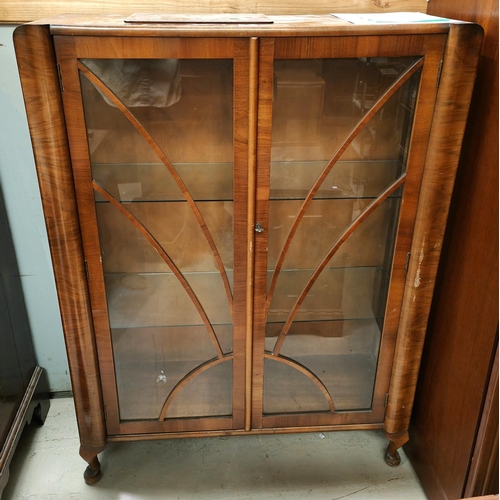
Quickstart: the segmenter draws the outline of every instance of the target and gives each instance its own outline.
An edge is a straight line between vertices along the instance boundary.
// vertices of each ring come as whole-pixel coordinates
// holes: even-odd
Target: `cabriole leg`
[[[100,480],[102,476],[100,467],[100,463],[98,459],[97,455],[104,450],[104,447],[93,447],[81,445],[80,448],[80,456],[89,464],[84,473],[84,480],[87,485],[92,485],[96,483]]]
[[[397,450],[406,443],[409,439],[408,431],[403,431],[396,433],[385,433],[386,436],[390,441],[388,446],[384,457],[385,461],[389,466],[394,467],[400,465],[401,461],[400,455]]]

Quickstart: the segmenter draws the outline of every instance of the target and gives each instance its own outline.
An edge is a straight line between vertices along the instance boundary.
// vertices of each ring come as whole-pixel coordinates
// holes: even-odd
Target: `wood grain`
[[[377,423],[365,423],[361,424],[352,424],[326,425],[299,427],[289,427],[277,428],[253,429],[249,432],[242,430],[222,430],[183,432],[164,432],[160,433],[156,431],[145,432],[139,435],[131,433],[118,435],[112,435],[108,437],[108,441],[113,442],[131,442],[141,440],[175,439],[180,438],[214,437],[229,436],[256,435],[287,434],[305,432],[319,432],[369,430],[380,430],[383,424]],[[134,426],[128,429],[137,428]]]
[[[35,118],[29,122],[40,154],[62,155],[62,165],[57,163],[60,192],[53,193],[54,185],[42,179],[48,191],[43,193],[51,223],[59,226],[51,231],[57,245],[64,239],[64,256],[56,255],[56,275],[62,282],[59,292],[66,303],[67,318],[84,331],[66,335],[71,342],[84,344],[70,347],[70,363],[82,376],[76,381],[80,405],[86,405],[78,415],[84,426],[81,453],[90,465],[87,480],[95,480],[99,472],[97,457],[106,440],[100,391],[102,387],[106,405],[108,435],[125,440],[169,433],[173,436],[218,435],[324,429],[381,428],[384,417],[384,403],[393,359],[389,404],[384,425],[393,455],[406,438],[423,339],[472,83],[481,31],[475,25],[448,25],[356,27],[330,17],[305,16],[299,20],[284,15],[267,28],[253,26],[164,28],[155,25],[126,29],[118,16],[105,18],[92,25],[90,16],[77,28],[72,17],[60,18],[53,27],[64,90],[63,97],[73,171],[70,167],[53,51],[38,69],[48,75],[49,96],[56,97],[54,118],[40,120],[40,115],[48,111],[38,82],[34,81],[27,66],[37,59],[39,40],[22,41],[25,79],[30,79],[28,95],[37,94]],[[79,74],[80,68],[125,114],[155,151],[160,149],[127,108],[90,74],[78,58],[141,58],[146,52],[151,58],[234,59],[234,291],[233,308],[234,330],[234,353],[215,345],[217,357],[200,365],[215,354],[200,358],[194,370],[170,383],[175,386],[163,405],[163,418],[174,396],[202,371],[230,359],[233,366],[233,416],[198,418],[169,418],[159,421],[121,421],[109,318],[98,230],[93,187],[119,210],[122,205],[92,180]],[[266,353],[266,301],[272,119],[275,58],[351,58],[366,56],[395,57],[410,56],[420,58],[403,78],[409,78],[411,72],[422,71],[407,171],[372,207],[405,181],[399,226],[394,217],[388,225],[387,236],[397,234],[393,261],[389,251],[381,258],[393,277],[386,306],[375,304],[378,316],[388,319],[375,333],[381,340],[380,368],[370,373],[373,403],[370,409],[364,392],[355,411],[335,411],[330,384],[317,379],[307,364],[299,361],[306,383],[312,381],[325,396],[325,409],[317,412],[272,415],[263,413],[264,361],[279,361],[287,367],[296,367],[295,360]],[[293,316],[317,276],[349,232],[348,228],[326,255],[291,312]],[[437,71],[448,29],[450,33],[435,112]],[[397,89],[396,85],[358,124],[361,128]],[[18,33],[43,34],[42,40],[47,46],[48,28],[35,25]],[[341,367],[340,387],[344,390],[358,383]],[[174,178],[180,177],[162,151],[158,156]],[[50,150],[44,142],[58,135],[62,147]],[[143,233],[161,255],[162,247],[146,229]],[[411,243],[412,256],[405,285],[405,261]],[[254,222],[260,222],[265,233],[253,233]],[[83,257],[88,261],[88,284],[83,267]],[[99,356],[102,384],[97,369],[96,343]],[[200,213],[198,219],[199,226],[209,231]],[[66,278],[76,290],[66,291]],[[140,229],[136,218],[122,211]],[[277,355],[285,337],[278,338]],[[339,366],[350,358],[339,356]],[[401,310],[401,320],[396,343],[395,339]],[[217,263],[221,274],[223,266],[220,257]],[[285,326],[285,334],[292,321],[291,316]],[[227,280],[226,295],[232,299]],[[84,420],[96,415],[96,422]]]
[[[379,38],[374,46],[373,35],[417,35],[448,33],[449,23],[386,24],[382,25],[355,25],[331,15],[295,15],[272,16],[273,24],[247,24],[241,27],[234,23],[225,25],[215,24],[188,24],[184,25],[172,24],[145,24],[133,26],[124,22],[124,17],[119,15],[100,16],[96,15],[83,15],[79,16],[65,15],[39,22],[51,23],[51,33],[55,35],[86,36],[108,37],[106,36],[141,37],[149,38],[151,44],[155,38],[182,38],[184,43],[190,39],[194,42],[198,38],[198,44],[203,47],[206,38],[249,37],[253,36],[282,38],[293,42],[293,37],[312,37],[312,41],[317,37],[345,36],[350,37],[363,36],[365,40],[360,40],[360,51],[369,50],[369,54],[377,54],[378,46],[385,39]],[[395,40],[390,38],[386,40],[388,46],[394,47]],[[404,50],[402,43],[399,49]]]
[[[53,45],[46,26],[23,26],[15,31],[14,39],[40,188],[59,301],[69,363],[79,429],[81,447],[90,450],[95,455],[103,449],[106,443],[106,434],[101,387],[91,310],[89,299],[81,238],[66,131]]]
[[[269,209],[269,183],[271,155],[272,114],[273,92],[274,57],[275,40],[271,38],[260,39],[258,83],[259,98],[258,103],[258,134],[257,138],[258,146],[257,156],[255,220],[259,222],[266,231],[255,234],[254,316],[253,321],[254,328],[253,351],[252,428],[262,428],[263,402],[263,385],[265,338],[266,317],[265,310],[265,300],[267,292],[267,276]]]
[[[248,149],[248,171],[247,234],[247,241],[248,245],[247,256],[246,332],[245,386],[245,430],[249,431],[251,427],[251,409],[252,401],[253,329],[254,261],[255,207],[255,188],[257,157],[257,118],[258,96],[258,72],[259,40],[253,36],[250,40],[249,103],[249,126]]]
[[[186,430],[242,428],[244,424],[244,391],[246,256],[247,249],[246,240],[247,185],[248,109],[249,86],[248,81],[248,40],[216,39],[202,41],[198,40],[170,39],[158,44],[159,40],[127,39],[120,42],[113,38],[105,39],[71,37],[67,38],[57,37],[58,50],[65,89],[64,96],[72,129],[73,161],[76,170],[82,207],[86,207],[84,211],[84,239],[87,243],[86,251],[88,256],[91,279],[91,292],[95,300],[96,308],[94,315],[100,333],[97,337],[100,345],[100,357],[103,361],[101,368],[103,375],[103,388],[106,394],[108,432],[113,434],[121,431],[112,344],[110,338],[102,265],[100,257],[94,196],[88,189],[91,182],[86,136],[75,57],[137,57],[147,45],[149,56],[158,58],[175,57],[186,59],[228,58],[234,60],[234,173],[234,232],[236,239],[234,247],[234,261],[236,265],[234,272],[234,333],[233,344],[234,352],[233,375],[233,418],[216,418],[212,424],[211,419],[183,419],[175,423],[161,424],[163,430]]]
[[[244,429],[246,402],[245,398],[246,374],[246,367],[247,317],[247,281],[248,273],[247,269],[248,235],[248,197],[252,195],[248,190],[248,179],[249,137],[251,133],[249,129],[250,69],[250,45],[248,39],[234,40],[234,175],[234,219],[233,223],[234,233],[234,258],[235,266],[233,278],[233,293],[234,297],[233,318],[233,429]]]
[[[367,49],[373,56],[379,51],[386,57],[425,55],[412,138],[411,152],[408,159],[408,175],[411,180],[411,186],[405,186],[393,267],[394,282],[390,289],[387,304],[378,371],[377,371],[372,411],[370,415],[358,413],[358,417],[372,422],[382,420],[385,412],[384,402],[388,387],[405,274],[405,262],[410,246],[417,199],[436,94],[436,77],[446,38],[442,36],[419,36],[412,37],[369,37],[371,41],[354,38],[342,38],[342,44],[337,44],[335,38],[277,38],[273,44],[261,45],[259,121],[259,143],[257,179],[257,218],[266,229],[269,225],[269,174],[271,126],[271,116],[273,93],[272,56],[293,59],[309,57],[360,57]],[[256,237],[256,298],[254,328],[255,332],[254,347],[254,381],[253,424],[254,428],[264,425],[276,426],[291,425],[322,425],[334,421],[340,424],[346,421],[337,414],[334,420],[328,420],[328,416],[316,416],[306,415],[279,417],[262,417],[262,393],[263,367],[260,356],[264,349],[265,313],[265,303],[261,302],[266,293],[267,275],[268,244],[265,232]]]
[[[384,313],[384,321],[379,358],[372,410],[376,413],[385,415],[385,402],[387,397],[402,304],[402,297],[407,276],[407,261],[411,247],[421,181],[424,169],[427,146],[429,139],[437,93],[436,81],[446,42],[446,37],[431,36],[422,41],[422,51],[426,54],[421,76],[414,118],[409,155],[407,161],[407,175],[397,229],[398,234],[396,239],[391,274],[391,281]]]
[[[465,495],[484,495],[498,490],[499,462],[499,435],[498,431],[499,417],[499,360],[498,345],[497,343],[496,351],[484,403],[483,410],[476,440],[476,444],[472,456],[471,465],[465,489]]]
[[[453,25],[450,30],[428,147],[424,174],[420,195],[407,278],[406,282],[390,387],[388,405],[385,420],[385,429],[388,434],[394,434],[408,429],[428,317],[452,190],[475,76],[479,50],[482,38],[482,29],[476,25]]]
[[[489,377],[490,359],[498,337],[498,231],[491,228],[498,228],[498,153],[499,149],[498,108],[498,4],[497,0],[449,2],[445,0],[433,0],[429,7],[429,14],[456,17],[480,24],[485,32],[478,69],[448,221],[427,332],[410,431],[412,438],[405,449],[410,457],[427,496],[431,498],[459,498],[464,491],[476,438],[477,426],[483,410],[484,390]],[[442,415],[438,420],[432,417],[437,414]]]
[[[426,0],[395,0],[385,1],[383,7],[372,0],[319,0],[306,4],[299,0],[290,0],[277,4],[271,0],[245,0],[241,1],[231,0],[220,1],[210,0],[200,0],[196,3],[190,4],[176,0],[159,3],[149,0],[138,0],[133,2],[129,0],[119,2],[115,0],[80,0],[69,3],[62,0],[33,0],[28,3],[14,0],[3,0],[0,9],[0,20],[5,23],[28,22],[33,20],[61,14],[94,12],[101,15],[122,12],[125,17],[136,12],[195,13],[252,13],[275,14],[316,14],[334,12],[373,12],[408,11],[425,12],[427,8]]]

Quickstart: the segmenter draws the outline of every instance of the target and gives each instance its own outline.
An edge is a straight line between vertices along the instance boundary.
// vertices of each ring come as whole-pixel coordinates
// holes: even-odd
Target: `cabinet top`
[[[312,36],[343,36],[409,34],[427,34],[448,33],[450,25],[461,21],[415,23],[353,24],[332,15],[307,15],[267,16],[256,14],[203,14],[199,15],[159,14],[136,14],[128,17],[121,15],[63,15],[34,22],[29,24],[49,25],[52,35],[122,36],[137,36],[160,37],[185,36],[240,37],[257,36],[261,37]]]

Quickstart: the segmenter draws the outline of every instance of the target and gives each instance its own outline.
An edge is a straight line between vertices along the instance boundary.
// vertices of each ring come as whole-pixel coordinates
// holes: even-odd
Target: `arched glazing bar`
[[[230,310],[232,315],[233,307],[233,297],[228,277],[218,250],[204,219],[189,191],[175,168],[157,143],[119,98],[87,67],[80,60],[77,67],[123,114],[147,142],[167,169],[181,191],[196,218],[213,254],[217,267],[222,279]]]
[[[399,178],[376,199],[372,201],[368,207],[351,223],[337,239],[327,252],[319,264],[314,271],[311,277],[304,287],[291,311],[287,320],[278,338],[273,351],[273,356],[279,355],[283,343],[297,313],[303,301],[321,273],[333,256],[347,239],[365,219],[393,193],[404,184],[406,178],[406,174],[402,174]]]
[[[320,175],[309,192],[302,205],[279,255],[269,288],[266,304],[266,316],[268,315],[277,281],[287,253],[296,232],[304,216],[316,193],[333,167],[354,139],[374,116],[401,87],[423,66],[424,58],[422,57],[416,61],[399,76],[379,99],[374,104],[359,121],[352,130],[348,136],[337,150]]]
[[[136,217],[132,214],[114,197],[105,189],[93,180],[93,188],[102,196],[106,199],[126,217],[146,239],[158,253],[172,271],[190,298],[198,312],[209,334],[217,354],[218,359],[222,359],[223,353],[219,341],[207,315],[193,290],[175,264],[170,258],[161,245]]]

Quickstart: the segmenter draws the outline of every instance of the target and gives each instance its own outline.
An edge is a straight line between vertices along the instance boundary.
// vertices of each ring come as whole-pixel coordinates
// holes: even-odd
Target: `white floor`
[[[45,426],[38,428],[33,425],[25,429],[10,468],[11,477],[1,500],[75,500],[113,499],[122,500],[149,499],[194,499],[198,500],[267,499],[378,500],[426,500],[425,495],[406,456],[402,452],[402,465],[392,469],[383,461],[383,452],[387,442],[380,431],[321,433],[171,440],[125,443],[111,443],[100,457],[104,477],[94,486],[85,485],[82,476],[85,464],[78,454],[78,437],[72,399],[53,399]]]

